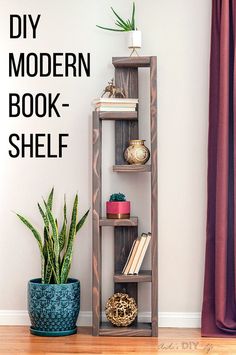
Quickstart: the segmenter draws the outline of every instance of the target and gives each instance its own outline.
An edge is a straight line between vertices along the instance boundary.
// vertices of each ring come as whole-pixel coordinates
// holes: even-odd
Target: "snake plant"
[[[67,282],[72,260],[73,244],[76,235],[83,225],[88,215],[89,210],[85,213],[81,219],[77,223],[78,213],[78,195],[75,196],[70,224],[69,227],[67,221],[67,208],[66,201],[64,198],[63,221],[60,231],[58,228],[58,224],[57,220],[54,216],[52,211],[54,188],[52,188],[47,201],[43,200],[43,208],[38,202],[38,208],[44,223],[44,230],[42,236],[33,225],[23,216],[17,213],[17,215],[27,228],[31,231],[37,242],[39,247],[41,259],[41,283],[48,284],[54,283],[59,284],[63,284]]]
[[[115,26],[116,24],[117,28],[110,28],[97,25],[97,27],[101,28],[102,29],[111,31],[124,32],[137,30],[135,23],[135,4],[133,1],[133,5],[131,19],[126,20],[122,19],[112,7],[111,8],[112,11],[116,17]]]

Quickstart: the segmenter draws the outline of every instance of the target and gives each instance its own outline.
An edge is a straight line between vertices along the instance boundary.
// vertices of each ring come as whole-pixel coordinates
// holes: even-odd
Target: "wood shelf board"
[[[126,111],[119,111],[121,112],[115,111],[108,112],[106,111],[97,111],[99,114],[99,118],[102,120],[112,120],[119,121],[123,120],[128,121],[136,121],[138,120],[138,116],[137,111],[130,111],[132,112]]]
[[[113,276],[114,282],[121,283],[146,282],[151,282],[152,280],[152,274],[151,270],[142,270],[136,275],[132,275],[116,274]]]
[[[143,323],[139,322],[133,325],[131,325],[127,327],[118,327],[114,326],[110,323],[106,322],[102,322],[100,325],[99,331],[99,335],[106,336],[120,336],[124,337],[135,336],[139,337],[146,336],[152,336],[152,334],[151,323]]]
[[[127,67],[131,68],[146,67],[150,67],[151,61],[151,57],[149,56],[140,56],[136,57],[113,57],[112,60],[112,64],[116,67]]]
[[[113,168],[113,172],[127,173],[144,172],[151,172],[151,165],[149,164],[147,165],[114,165]]]
[[[99,224],[101,226],[112,226],[117,227],[122,226],[133,227],[138,225],[138,217],[132,217],[129,219],[109,219],[105,217],[101,218],[100,217]]]

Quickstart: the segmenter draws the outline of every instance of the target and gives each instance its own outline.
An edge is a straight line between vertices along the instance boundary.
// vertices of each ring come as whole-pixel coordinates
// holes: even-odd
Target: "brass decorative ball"
[[[113,324],[119,327],[120,326],[127,326],[131,324],[135,319],[137,317],[138,309],[134,298],[130,297],[128,294],[124,293],[115,293],[114,295],[109,298],[106,304],[105,311],[106,316],[109,321]]]

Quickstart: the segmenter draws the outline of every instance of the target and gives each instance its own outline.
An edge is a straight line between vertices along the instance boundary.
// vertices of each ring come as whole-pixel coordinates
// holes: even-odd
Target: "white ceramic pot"
[[[141,48],[142,40],[142,35],[141,31],[135,30],[137,31],[129,31],[128,34],[128,48]]]

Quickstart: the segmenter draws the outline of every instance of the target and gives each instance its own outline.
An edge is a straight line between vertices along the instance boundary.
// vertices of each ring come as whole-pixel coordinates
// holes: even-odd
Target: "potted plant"
[[[126,201],[125,195],[121,193],[115,193],[110,196],[110,200],[106,202],[106,206],[107,218],[116,219],[123,219],[130,218],[130,201]]]
[[[41,278],[30,280],[28,284],[28,310],[31,321],[31,325],[30,330],[32,334],[44,336],[60,336],[73,334],[77,332],[76,323],[80,309],[80,281],[68,277],[71,265],[74,239],[76,235],[83,225],[88,215],[89,210],[85,213],[81,219],[77,223],[78,213],[78,195],[75,196],[70,224],[67,223],[67,206],[64,199],[63,223],[59,231],[58,227],[58,223],[52,212],[53,199],[54,189],[52,189],[47,201],[43,201],[43,208],[38,202],[38,208],[44,223],[44,230],[42,236],[26,218],[17,213],[18,218],[30,229],[38,244],[41,258]]]
[[[119,16],[117,12],[111,7],[112,12],[113,12],[116,17],[115,24],[117,28],[111,28],[98,25],[96,26],[102,29],[110,31],[123,32],[127,32],[128,34],[128,48],[132,48],[132,52],[131,55],[135,52],[137,48],[141,48],[142,38],[141,31],[138,30],[136,26],[135,13],[135,3],[133,2],[132,14],[130,19],[126,20],[125,20]]]

